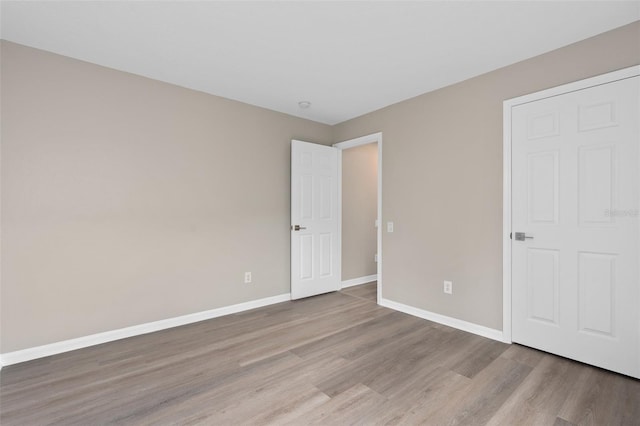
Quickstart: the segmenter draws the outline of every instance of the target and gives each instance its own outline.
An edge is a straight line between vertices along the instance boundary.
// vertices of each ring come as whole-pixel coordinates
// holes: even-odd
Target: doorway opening
[[[379,303],[382,292],[382,257],[381,208],[382,204],[381,169],[382,133],[378,133],[334,144],[341,152],[339,163],[339,226],[341,266],[341,287],[345,293]]]

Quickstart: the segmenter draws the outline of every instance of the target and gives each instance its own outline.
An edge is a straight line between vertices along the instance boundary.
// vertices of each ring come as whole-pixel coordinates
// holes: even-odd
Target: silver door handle
[[[292,225],[292,230],[296,231],[308,229],[305,227],[303,227],[299,225],[294,225],[293,227]]]
[[[515,238],[513,238],[517,241],[525,241],[525,239],[532,239],[535,237],[531,236],[527,236],[524,232],[515,232]]]

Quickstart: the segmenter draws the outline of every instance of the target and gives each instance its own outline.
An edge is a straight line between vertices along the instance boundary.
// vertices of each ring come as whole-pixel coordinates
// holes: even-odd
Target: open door
[[[339,150],[335,148],[296,140],[292,140],[291,171],[291,299],[297,299],[340,290],[340,270],[338,195]]]

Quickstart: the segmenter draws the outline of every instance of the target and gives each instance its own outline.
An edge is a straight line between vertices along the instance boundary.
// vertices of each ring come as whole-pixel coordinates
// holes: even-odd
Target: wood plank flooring
[[[305,424],[334,425],[358,424],[493,425],[640,425],[640,381],[520,346],[503,344],[383,308],[375,305],[375,282],[339,292],[276,305],[37,360],[4,368],[0,374],[0,423],[4,425],[150,425]]]

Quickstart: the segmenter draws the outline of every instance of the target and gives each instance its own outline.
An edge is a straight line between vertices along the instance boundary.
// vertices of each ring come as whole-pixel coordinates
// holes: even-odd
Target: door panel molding
[[[339,290],[341,263],[338,240],[339,218],[339,199],[338,178],[340,151],[333,147],[296,140],[292,140],[291,147],[291,299],[297,299]]]
[[[512,229],[512,110],[518,106],[586,89],[640,76],[640,65],[638,65],[601,75],[504,101],[503,106],[503,325],[502,340],[507,343],[512,343],[512,244],[511,233],[520,229]],[[580,128],[580,132],[589,132],[594,129],[617,126],[617,110],[606,103],[582,106],[578,111]],[[607,334],[609,327],[609,312],[603,312],[599,317],[586,317],[582,311],[581,325],[586,329],[593,329],[602,334]],[[553,136],[557,127],[551,113],[547,120],[527,130],[528,134],[541,138]],[[601,297],[605,296],[592,293],[588,286],[580,291],[584,291],[582,303],[587,303],[590,297]],[[588,222],[599,219],[595,222],[603,222],[604,218],[591,218],[586,210],[581,218]],[[640,375],[640,356],[638,356],[636,372]],[[611,310],[615,309],[615,300],[611,299]],[[600,269],[606,272],[605,264]],[[603,146],[592,146],[594,150]],[[637,326],[640,331],[640,318]],[[613,281],[609,285],[616,285]],[[615,220],[610,217],[606,220]],[[640,257],[636,260],[640,263]]]

